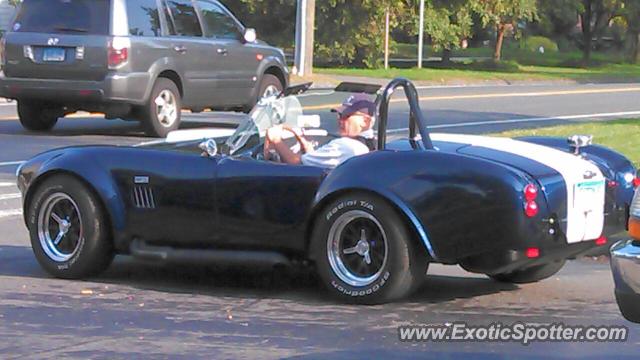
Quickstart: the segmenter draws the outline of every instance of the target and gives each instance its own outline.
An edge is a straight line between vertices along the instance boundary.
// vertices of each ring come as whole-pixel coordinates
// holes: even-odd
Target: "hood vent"
[[[132,192],[132,197],[133,203],[136,208],[143,209],[155,209],[156,206],[152,189],[148,186],[134,185]]]

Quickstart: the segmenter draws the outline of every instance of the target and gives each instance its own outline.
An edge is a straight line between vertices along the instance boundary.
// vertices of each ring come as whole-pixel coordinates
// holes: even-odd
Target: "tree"
[[[538,6],[538,21],[534,24],[535,30],[544,36],[552,38],[567,38],[576,26],[579,11],[582,7],[581,0],[565,0],[561,1],[553,0],[540,0]]]
[[[406,15],[410,13],[409,9],[414,4],[416,0],[363,0],[359,1],[347,0],[324,0],[317,2],[316,17],[316,55],[329,59],[336,59],[340,64],[345,65],[376,67],[380,65],[380,60],[383,55],[386,8],[390,8],[390,17],[391,27],[397,26]]]
[[[484,26],[493,26],[496,30],[496,39],[494,55],[494,61],[501,61],[502,47],[506,32],[511,29],[516,29],[518,21],[531,21],[536,18],[537,10],[537,0],[470,0],[471,4],[471,8],[479,14]]]
[[[430,0],[425,5],[425,33],[429,36],[434,50],[443,52],[442,62],[449,62],[451,51],[460,47],[463,39],[470,36],[473,23],[467,0]]]
[[[582,29],[583,45],[583,62],[587,65],[590,61],[593,48],[593,38],[600,35],[613,19],[621,15],[625,4],[620,0],[582,0],[580,11],[580,20]]]
[[[254,28],[257,30],[259,38],[273,45],[281,47],[289,47],[293,46],[295,39],[296,0],[221,0],[246,26]]]
[[[627,28],[628,56],[629,61],[633,63],[640,61],[640,0],[624,0],[624,7],[622,11],[622,16],[626,22]]]

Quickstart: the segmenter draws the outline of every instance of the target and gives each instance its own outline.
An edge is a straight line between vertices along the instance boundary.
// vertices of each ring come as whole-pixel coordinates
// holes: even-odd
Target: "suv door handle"
[[[228,54],[228,50],[225,48],[218,48],[217,51],[218,54],[225,56]]]
[[[186,47],[185,47],[181,45],[175,45],[174,48],[175,51],[181,54],[185,54],[187,51]]]

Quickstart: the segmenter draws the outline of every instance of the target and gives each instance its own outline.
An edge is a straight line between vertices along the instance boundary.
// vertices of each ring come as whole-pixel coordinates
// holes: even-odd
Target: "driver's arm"
[[[289,164],[296,165],[301,164],[301,155],[295,153],[283,142],[282,137],[283,131],[282,127],[274,127],[267,130],[266,136],[268,139],[270,146],[280,155],[282,162]]]

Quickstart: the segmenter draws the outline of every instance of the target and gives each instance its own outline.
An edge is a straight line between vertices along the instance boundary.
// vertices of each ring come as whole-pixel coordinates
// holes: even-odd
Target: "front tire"
[[[106,217],[98,198],[89,190],[85,184],[72,177],[64,175],[57,175],[47,180],[36,190],[28,207],[27,219],[30,235],[32,248],[36,258],[42,267],[53,276],[66,279],[78,279],[96,275],[105,270],[110,264],[114,256],[112,244],[109,238],[109,231]]]
[[[546,279],[554,275],[560,271],[565,264],[566,260],[559,260],[546,264],[537,266],[502,274],[490,275],[491,278],[497,281],[501,282],[521,284],[532,283]]]
[[[343,196],[332,202],[318,215],[311,242],[311,256],[315,261],[318,274],[331,293],[343,301],[361,304],[379,304],[407,297],[426,273],[427,265],[424,249],[415,249],[407,226],[395,209],[385,201],[377,197],[362,193],[355,193],[350,195]]]
[[[164,78],[159,78],[155,83],[148,103],[142,112],[143,116],[142,121],[147,135],[154,137],[166,137],[168,133],[179,128],[181,121],[181,111],[182,105],[180,93],[176,84],[171,80]]]
[[[23,100],[19,100],[17,104],[17,110],[20,122],[25,129],[32,131],[49,131],[56,125],[58,118],[51,109],[47,108],[44,104],[35,101]]]

